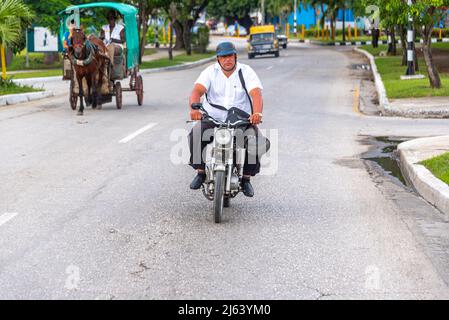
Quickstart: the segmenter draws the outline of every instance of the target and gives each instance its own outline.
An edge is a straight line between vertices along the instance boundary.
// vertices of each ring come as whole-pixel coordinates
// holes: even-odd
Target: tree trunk
[[[331,20],[331,30],[332,36],[331,34],[332,40],[334,43],[335,41],[335,28],[334,17],[332,17]]]
[[[431,39],[433,26],[431,25],[425,27],[422,33],[422,36],[424,41],[422,47],[425,61],[427,68],[429,78],[430,86],[433,88],[441,88],[441,80],[433,59],[431,47]]]
[[[140,53],[139,62],[142,63],[142,57],[144,56],[147,39],[146,34],[147,36],[148,27],[146,15],[144,15],[144,17],[142,19],[141,31],[140,38]]]
[[[415,44],[414,46],[414,60],[415,72],[418,72],[419,70],[419,69],[418,54],[417,56],[418,50],[417,51],[416,46]],[[414,30],[414,44],[416,43],[416,40],[417,34],[416,30]]]
[[[406,37],[407,29],[403,26],[401,26],[400,29],[400,33],[402,52],[402,56],[403,54],[402,61],[402,66],[407,66],[407,42]]]
[[[394,25],[391,29],[391,35],[393,50],[392,54],[395,56],[397,55],[397,50],[396,35],[396,31]]]
[[[175,31],[176,35],[176,39],[175,43],[174,50],[178,50],[185,49],[185,46],[183,36],[183,25],[177,20],[176,19],[173,23],[173,27]]]
[[[395,32],[395,28],[393,27],[389,28],[391,29],[387,29],[388,41],[389,41],[388,46],[388,55],[392,56],[396,56],[397,54],[396,39]]]
[[[392,52],[393,54],[393,49],[392,36],[391,31],[388,29],[386,29],[386,32],[388,41],[388,45],[387,54],[389,55],[393,55]]]
[[[188,19],[184,21],[183,26],[183,36],[186,52],[187,55],[191,55],[192,54],[191,37],[191,29],[193,26],[193,21],[190,19]]]
[[[139,14],[138,15],[138,20],[137,22],[138,26],[139,48],[139,63],[142,63],[142,57],[144,53],[145,48],[144,50],[145,45],[143,43],[142,39],[143,29],[142,31],[143,22],[145,18],[144,8],[144,4],[143,3],[139,3],[138,10]]]
[[[379,40],[380,30],[376,28],[373,28],[372,31],[372,42],[373,48],[378,48],[378,44]]]
[[[322,0],[320,3],[321,9],[321,13],[323,16],[323,17],[320,22],[322,30],[323,29],[325,28],[325,24],[324,11],[325,13],[324,7],[324,3]]]

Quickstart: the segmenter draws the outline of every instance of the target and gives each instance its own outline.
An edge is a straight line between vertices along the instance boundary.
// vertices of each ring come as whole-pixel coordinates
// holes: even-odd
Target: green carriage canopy
[[[113,9],[120,13],[124,19],[126,40],[127,52],[127,68],[131,69],[139,65],[139,39],[137,23],[137,16],[138,10],[133,6],[121,3],[101,2],[87,4],[70,6],[58,14],[61,18],[60,23],[60,38],[62,42],[64,35],[68,30],[68,25],[67,21],[74,19],[78,27],[80,24],[80,12],[91,9],[100,8]]]

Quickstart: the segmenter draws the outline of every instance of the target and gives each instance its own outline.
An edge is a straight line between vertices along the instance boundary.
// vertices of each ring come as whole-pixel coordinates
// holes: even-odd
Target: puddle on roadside
[[[370,139],[375,148],[362,155],[362,159],[365,160],[374,162],[382,168],[384,172],[397,181],[399,181],[402,185],[407,187],[407,183],[401,171],[399,164],[397,153],[397,148],[399,144],[410,139],[408,138],[401,138],[379,137],[374,137]]]

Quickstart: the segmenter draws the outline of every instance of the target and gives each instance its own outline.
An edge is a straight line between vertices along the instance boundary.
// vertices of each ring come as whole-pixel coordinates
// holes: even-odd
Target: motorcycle
[[[249,119],[238,113],[231,113],[228,117],[225,122],[219,121],[210,116],[200,103],[192,105],[192,109],[201,111],[203,114],[203,120],[208,120],[215,124],[211,156],[206,162],[206,178],[201,190],[208,200],[213,201],[213,207],[215,223],[221,223],[223,216],[223,208],[230,206],[231,200],[237,196],[242,190],[241,185],[246,155],[245,143],[238,143],[237,133],[243,129],[244,130],[250,123]]]

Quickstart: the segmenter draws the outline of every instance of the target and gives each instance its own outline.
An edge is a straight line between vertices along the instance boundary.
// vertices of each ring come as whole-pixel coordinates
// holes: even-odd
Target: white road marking
[[[4,225],[5,224],[19,214],[17,213],[6,213],[0,216],[0,226]]]
[[[140,135],[156,126],[158,124],[156,123],[151,123],[146,126],[129,135],[123,139],[118,142],[121,144],[125,144],[129,142]]]
[[[266,69],[269,70],[270,70],[274,67],[272,66],[270,66]]]

